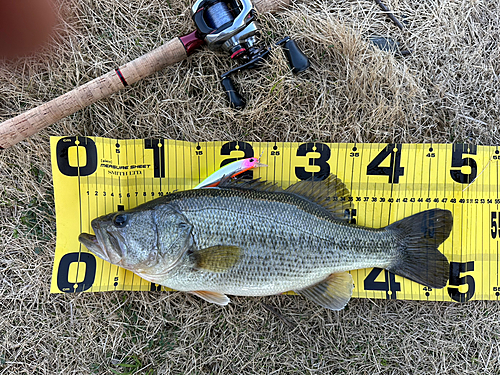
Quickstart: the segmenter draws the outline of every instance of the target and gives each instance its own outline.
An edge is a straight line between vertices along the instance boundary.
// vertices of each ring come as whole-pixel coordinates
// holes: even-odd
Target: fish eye
[[[253,157],[251,160],[250,158],[250,162],[254,162],[254,161]]]
[[[127,215],[122,214],[118,214],[114,216],[113,221],[114,226],[118,228],[122,228],[126,226],[128,218],[127,219]]]

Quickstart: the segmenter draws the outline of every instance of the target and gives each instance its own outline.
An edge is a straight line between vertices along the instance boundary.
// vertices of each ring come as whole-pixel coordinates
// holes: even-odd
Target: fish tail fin
[[[447,258],[437,248],[449,237],[453,223],[453,217],[451,211],[440,209],[430,209],[416,214],[389,225],[386,229],[395,232],[399,243],[396,257],[392,263],[387,269],[396,274],[407,278],[425,286],[435,288],[442,288],[446,285],[449,278],[449,263]]]

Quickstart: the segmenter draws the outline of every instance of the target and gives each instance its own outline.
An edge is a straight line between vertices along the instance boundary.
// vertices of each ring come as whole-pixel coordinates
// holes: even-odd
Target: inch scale
[[[500,296],[499,266],[500,258],[500,205],[499,178],[500,151],[498,146],[479,146],[467,144],[384,144],[260,142],[206,142],[194,143],[163,139],[123,140],[89,137],[51,137],[51,150],[56,212],[57,238],[51,287],[51,293],[93,292],[117,290],[170,290],[146,281],[130,272],[97,258],[78,242],[80,232],[91,232],[90,221],[103,214],[128,209],[173,191],[192,188],[217,169],[235,160],[261,155],[261,162],[269,166],[245,172],[248,176],[278,183],[285,188],[299,180],[336,174],[343,180],[351,193],[354,208],[347,213],[351,222],[360,225],[379,228],[418,212],[432,208],[448,209],[453,213],[454,225],[450,236],[440,248],[450,261],[450,278],[448,286],[439,290],[428,288],[381,269],[366,269],[351,271],[356,286],[352,297],[439,301],[498,300]]]

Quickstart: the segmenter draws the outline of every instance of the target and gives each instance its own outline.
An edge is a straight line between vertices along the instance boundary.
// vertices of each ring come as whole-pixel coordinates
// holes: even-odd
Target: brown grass
[[[467,142],[498,145],[499,141],[500,96],[498,92],[500,68],[500,9],[495,1],[387,1],[399,19],[408,21],[404,33],[389,23],[373,1],[300,1],[290,10],[275,16],[260,16],[266,43],[289,34],[311,58],[311,69],[298,77],[291,74],[279,48],[263,70],[240,73],[234,79],[249,103],[244,112],[228,110],[218,76],[234,66],[225,55],[206,50],[66,119],[0,155],[0,374],[105,374],[133,372],[140,374],[324,373],[353,374],[498,374],[499,362],[500,308],[496,302],[476,302],[463,304],[374,300],[352,300],[345,311],[330,312],[293,295],[262,298],[237,298],[225,309],[184,294],[127,292],[72,295],[49,295],[49,286],[55,242],[55,223],[49,152],[49,136],[78,134],[122,138],[164,137],[194,141],[222,140],[364,142]],[[79,0],[65,3],[59,8],[66,21],[58,28],[59,39],[37,56],[0,64],[0,121],[51,99],[134,58],[175,37],[192,31],[188,1]],[[414,52],[410,57],[400,58],[374,48],[366,40],[371,35],[389,35]]]

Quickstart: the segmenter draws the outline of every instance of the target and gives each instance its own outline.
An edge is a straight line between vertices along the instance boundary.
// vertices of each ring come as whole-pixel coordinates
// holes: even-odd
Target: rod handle
[[[25,139],[48,126],[69,115],[96,102],[101,99],[105,98],[167,66],[172,65],[187,58],[185,47],[179,38],[175,38],[152,51],[130,62],[64,94],[50,101],[10,119],[0,123],[0,149],[5,149]]]

